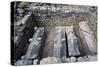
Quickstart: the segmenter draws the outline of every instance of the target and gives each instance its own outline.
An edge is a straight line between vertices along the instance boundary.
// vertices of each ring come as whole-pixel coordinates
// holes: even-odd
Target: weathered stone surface
[[[43,7],[40,7],[41,12],[42,11],[46,11],[46,7],[45,6],[41,6]]]
[[[74,57],[70,57],[70,62],[76,62],[76,58]]]
[[[32,65],[32,60],[25,59],[27,58],[24,56],[22,56],[20,60],[19,60],[14,64],[15,66],[26,65]]]
[[[44,31],[44,27],[39,27],[41,28],[38,28],[33,37],[34,37],[32,42],[30,44],[27,51],[26,56],[27,59],[32,59],[37,57],[39,50],[39,49],[41,45],[41,39],[43,38],[41,38],[43,35]]]
[[[94,56],[88,55],[87,56],[79,57],[77,58],[77,62],[81,62],[90,61],[96,61],[97,59],[97,55],[92,55]]]
[[[51,7],[51,11],[54,12],[56,12],[57,11],[55,6],[53,4]]]
[[[86,60],[84,61],[89,61],[89,60],[87,56],[81,56]]]
[[[24,17],[21,22],[22,24],[26,24],[25,23],[29,18],[31,16],[31,12],[30,14],[24,16]]]
[[[40,62],[40,64],[52,64],[57,63],[61,63],[61,60],[59,58],[53,57],[46,57],[48,58],[43,58]]]
[[[25,65],[32,65],[32,60],[24,59],[26,60],[23,60]]]
[[[95,39],[93,31],[91,30],[89,26],[87,21],[84,21],[79,23],[80,31],[80,35],[82,42],[82,47],[86,49],[87,50],[84,50],[86,54],[93,54],[97,53],[97,48],[96,39]]]
[[[35,32],[37,29],[37,27],[34,27]]]
[[[71,7],[70,6],[66,6],[64,5],[63,7],[62,5],[54,5],[54,4],[51,4],[51,5],[45,4],[41,6],[41,5],[38,4],[38,5],[33,4],[30,6],[30,9],[33,9],[33,12],[35,9],[40,9],[40,11],[43,11],[46,12],[48,10],[49,12],[52,12],[55,13],[55,12],[59,14],[64,13],[66,14],[66,13],[71,13],[71,12],[80,13],[81,12],[81,13],[85,13],[89,11],[89,7],[83,7],[83,8],[80,8],[80,6],[77,6],[78,8],[75,8],[75,6]],[[59,12],[59,13],[58,12]]]
[[[34,60],[33,61],[34,66],[35,65],[39,63],[37,62],[40,60],[36,59]]]
[[[54,49],[53,56],[60,58],[64,56],[66,56],[66,44],[65,40],[66,42],[65,37],[65,27],[59,26],[57,27],[55,27],[55,34],[54,45]]]
[[[33,38],[30,38],[29,40],[30,44],[33,40]]]
[[[75,56],[80,55],[79,49],[78,46],[77,39],[74,33],[73,26],[66,26],[66,31],[68,43],[68,46],[69,56]]]
[[[20,2],[18,5],[18,7],[22,8],[23,7],[24,7],[29,3],[25,2]]]
[[[83,62],[87,60],[83,57],[79,57],[78,59],[77,57],[77,62]]]
[[[65,63],[69,63],[70,62],[70,58],[66,58],[66,56],[65,56],[61,58],[62,62]]]
[[[53,55],[54,42],[54,35],[55,37],[54,33],[55,33],[54,27],[50,27],[46,28],[46,33],[47,35],[45,45],[43,55],[44,58],[48,57],[52,57]]]
[[[89,61],[96,61],[97,59],[97,55],[92,55],[94,56],[89,55],[87,56]]]
[[[13,65],[17,66],[24,65],[23,62],[23,60],[19,60]]]

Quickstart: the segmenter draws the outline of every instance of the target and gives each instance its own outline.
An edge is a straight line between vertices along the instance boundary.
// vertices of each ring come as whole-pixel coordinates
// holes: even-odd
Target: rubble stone
[[[59,58],[53,57],[49,57],[42,59],[40,62],[40,64],[52,64],[57,63],[61,63],[61,60]]]

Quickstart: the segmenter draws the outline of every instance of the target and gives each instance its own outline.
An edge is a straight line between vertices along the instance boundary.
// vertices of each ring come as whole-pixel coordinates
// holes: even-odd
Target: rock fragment
[[[52,57],[46,57],[48,58],[43,58],[40,62],[40,64],[50,64],[61,63],[61,62],[60,58]]]
[[[77,58],[77,62],[85,62],[86,60],[86,59],[82,57],[78,57],[80,58]]]
[[[94,56],[89,55],[87,56],[89,61],[96,61],[97,59],[97,55],[92,55]]]
[[[76,62],[76,58],[74,57],[70,57],[70,62]]]
[[[34,66],[35,65],[39,63],[37,62],[40,60],[36,59],[34,60],[33,61]]]
[[[20,59],[14,64],[15,66],[26,65],[32,65],[32,60],[25,59],[27,58],[24,56],[22,56],[21,59]]]

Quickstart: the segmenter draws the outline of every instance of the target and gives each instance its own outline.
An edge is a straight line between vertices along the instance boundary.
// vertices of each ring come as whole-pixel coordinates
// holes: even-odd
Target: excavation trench
[[[91,30],[94,32],[95,37],[95,39],[97,35],[96,32],[97,34],[96,28],[97,30],[97,24],[96,26],[97,20],[88,12],[83,12],[85,11],[81,12],[82,11],[77,12],[77,10],[75,11],[76,10],[67,13],[59,14],[62,12],[50,12],[50,14],[48,10],[47,14],[45,10],[44,11],[40,10],[41,11],[36,11],[36,13],[34,13],[34,10],[25,22],[25,24],[22,24],[18,26],[18,28],[22,26],[23,27],[24,25],[24,29],[23,29],[20,34],[23,34],[21,35],[20,36],[17,34],[19,36],[19,40],[13,45],[15,45],[14,50],[14,57],[13,59],[15,60],[14,63],[20,59],[21,59],[22,56],[26,56],[27,50],[28,52],[29,47],[31,44],[32,43],[28,41],[32,38],[34,39],[34,36],[36,32],[36,30],[40,28],[40,27],[44,27],[44,31],[43,36],[42,35],[40,41],[37,42],[41,42],[40,43],[38,47],[36,42],[35,46],[36,44],[36,48],[40,48],[36,50],[38,52],[36,57],[34,58],[29,59],[27,60],[31,60],[33,61],[37,59],[38,59],[37,64],[40,64],[40,61],[45,58],[50,57],[59,57],[60,59],[64,56],[66,56],[66,58],[75,57],[79,57],[88,55],[91,52],[87,53],[86,51],[91,51],[87,49],[90,47],[85,48],[83,44],[84,38],[83,41],[81,36],[80,38],[80,30],[79,23],[85,21],[83,22],[87,21]],[[68,27],[73,26],[74,28],[70,30],[74,30],[70,32],[70,37],[68,32],[67,34],[67,31],[66,31],[63,33],[60,32],[61,36],[60,34],[57,40],[62,41],[58,43],[61,43],[59,44],[54,43],[56,42],[55,40],[57,39],[56,36],[58,36],[56,33],[55,35],[56,31],[55,28],[60,26],[61,28],[64,27]],[[77,43],[74,44],[76,45],[77,44],[80,54],[78,53],[77,53],[78,55],[73,54],[69,54],[71,53],[70,46],[72,46],[73,48],[74,50],[73,43],[70,42],[76,42],[77,39]],[[56,51],[56,50],[59,50],[58,54]],[[56,54],[56,52],[59,56],[54,55]],[[74,38],[70,38],[71,35]],[[60,36],[61,38],[60,40],[59,38]],[[58,35],[59,33],[59,31],[58,30]],[[70,31],[69,29],[71,28],[67,29]],[[55,47],[56,45],[57,47],[57,48]],[[78,51],[77,48],[76,51]],[[71,52],[75,53],[73,51]],[[72,41],[70,40],[73,39]],[[86,49],[88,50],[83,50]],[[39,39],[38,37],[37,39]],[[40,33],[41,35],[41,32]],[[54,53],[55,51],[55,54]]]

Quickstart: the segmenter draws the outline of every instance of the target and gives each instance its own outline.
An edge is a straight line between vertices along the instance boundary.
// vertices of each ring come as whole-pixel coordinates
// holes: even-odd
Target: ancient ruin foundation
[[[74,5],[60,4],[42,3],[23,2],[12,2],[11,4],[13,20],[11,20],[11,27],[14,32],[15,33],[11,33],[12,46],[12,53],[13,51],[11,63],[14,65],[25,65],[44,64],[63,63],[75,62],[92,61],[98,60],[97,59],[97,8],[96,6],[92,6]]]

